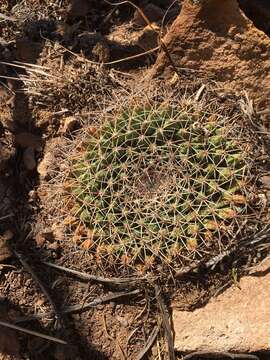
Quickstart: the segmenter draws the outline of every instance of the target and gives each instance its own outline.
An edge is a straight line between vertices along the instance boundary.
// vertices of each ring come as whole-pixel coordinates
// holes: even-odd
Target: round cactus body
[[[179,259],[192,258],[199,258],[214,248],[219,250],[226,247],[230,237],[245,215],[248,207],[244,185],[248,167],[245,153],[232,133],[232,129],[219,114],[199,117],[195,110],[187,112],[176,107],[156,108],[136,107],[125,111],[113,120],[107,121],[94,134],[87,137],[82,157],[73,163],[72,176],[74,181],[73,192],[76,204],[73,210],[77,217],[88,229],[91,236],[92,245],[90,249],[98,262],[109,264],[121,264],[125,267],[141,267],[148,269],[164,264],[171,266]]]

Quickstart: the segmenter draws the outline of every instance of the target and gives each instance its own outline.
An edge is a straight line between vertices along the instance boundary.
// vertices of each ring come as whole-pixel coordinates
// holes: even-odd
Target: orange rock
[[[217,297],[212,299],[204,308],[197,309],[192,312],[173,310],[173,319],[175,335],[175,348],[179,351],[183,352],[206,351],[224,352],[228,351],[233,352],[243,352],[270,351],[270,318],[269,314],[270,300],[270,275],[269,271],[270,265],[270,259],[253,270],[252,276],[246,276],[241,279],[238,286],[233,286]]]
[[[196,2],[185,0],[180,14],[174,22],[164,39],[165,44],[173,62],[181,74],[181,68],[190,69],[214,76],[218,83],[223,87],[240,91],[247,90],[249,94],[258,99],[262,97],[269,100],[270,90],[270,38],[255,27],[251,21],[247,18],[240,9],[237,0],[204,0]],[[166,53],[162,50],[151,72],[151,77],[173,75],[174,70]]]

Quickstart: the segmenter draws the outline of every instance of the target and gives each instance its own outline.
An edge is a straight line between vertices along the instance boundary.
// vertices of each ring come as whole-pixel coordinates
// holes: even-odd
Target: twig
[[[120,351],[122,359],[125,360],[127,360],[127,356],[124,350],[123,350],[121,345],[119,341],[116,339],[116,343]]]
[[[31,64],[27,63],[18,64],[17,61],[15,64],[15,62],[13,63],[1,61],[0,64],[11,66],[23,69],[27,71],[31,71],[31,72],[35,73],[49,77],[56,78],[54,75],[47,73],[43,71],[45,69],[47,69],[50,70],[47,68],[39,66],[36,70],[36,67],[31,66]],[[43,70],[39,70],[41,67]]]
[[[206,87],[206,86],[204,83],[199,89],[196,94],[195,99],[195,101],[199,101],[200,98],[202,94]]]
[[[25,333],[31,335],[46,339],[47,340],[61,344],[65,345],[68,343],[65,341],[60,339],[44,334],[35,331],[29,330],[24,328],[4,321],[0,321],[0,326],[2,326],[8,328]]]
[[[137,282],[142,280],[146,278],[133,278],[135,277],[129,278],[105,278],[81,272],[71,269],[58,265],[48,262],[41,262],[44,264],[55,269],[69,273],[74,275],[84,280],[100,282],[102,283],[116,285],[126,285],[129,287],[134,286]]]
[[[31,79],[20,76],[21,77],[15,77],[0,75],[0,78],[5,79],[13,80],[18,81],[24,81],[33,82],[37,81],[35,79]],[[39,82],[52,83],[53,81],[54,80],[44,79],[39,79]]]
[[[93,300],[92,302],[86,303],[83,305],[76,305],[67,307],[61,311],[63,312],[61,313],[65,314],[82,310],[84,310],[90,307],[94,307],[105,302],[106,302],[118,299],[122,297],[134,295],[136,295],[140,293],[140,291],[139,289],[128,292],[123,292],[115,293]]]
[[[12,63],[6,62],[4,61],[0,61],[0,64],[7,65],[11,66],[25,69],[38,68],[45,70],[50,70],[50,68],[42,65],[35,64],[24,62],[22,62],[14,60]]]
[[[98,62],[87,59],[82,57],[60,44],[59,44],[64,50],[74,56],[80,61],[89,63],[95,65],[112,65],[127,61],[135,59],[152,53],[155,52],[160,49],[160,46],[150,49],[144,52],[127,57],[112,61],[108,62]]]
[[[139,289],[128,292],[121,292],[110,294],[106,296],[98,298],[89,303],[85,303],[82,305],[80,304],[66,307],[61,310],[61,314],[68,314],[88,309],[89,308],[94,307],[100,304],[127,296],[136,295],[140,293]],[[51,312],[48,312],[44,313],[38,313],[32,316],[19,318],[16,322],[17,323],[39,319],[43,318],[47,318],[51,316],[52,314]]]
[[[230,359],[237,360],[259,360],[259,359],[256,355],[244,354],[237,354],[226,352],[194,352],[192,353],[187,355],[182,358],[182,360],[189,360],[193,358],[193,357],[197,357],[209,359],[220,359],[226,357]]]
[[[136,358],[136,360],[140,360],[144,358],[144,357],[150,349],[155,341],[160,329],[160,325],[159,325],[155,327],[147,340],[145,345],[144,347],[139,353]]]
[[[54,313],[55,319],[58,320],[62,317],[61,316],[56,305],[51,296],[47,290],[41,282],[37,275],[34,273],[32,269],[27,262],[23,259],[22,255],[15,251],[14,252],[15,254],[21,263],[24,268],[32,277],[41,290],[44,294],[51,305],[53,309]]]
[[[169,321],[168,317],[168,313],[165,304],[161,295],[161,290],[156,284],[155,286],[155,293],[158,305],[159,305],[160,310],[162,317],[163,326],[165,331],[166,336],[168,345],[169,357],[170,360],[176,360],[174,348],[174,343],[172,333],[172,328]]]
[[[103,313],[102,315],[103,325],[105,333],[105,334],[109,340],[113,341],[114,340],[113,338],[109,333],[107,327],[105,314]]]

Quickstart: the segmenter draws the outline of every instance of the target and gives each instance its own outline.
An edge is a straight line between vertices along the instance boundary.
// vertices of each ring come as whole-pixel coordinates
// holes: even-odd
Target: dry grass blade
[[[66,345],[67,343],[66,341],[50,336],[35,331],[29,330],[24,328],[4,321],[0,321],[0,326],[1,326],[12,329],[18,331],[23,332],[23,333],[38,337],[60,344]]]
[[[0,78],[5,79],[18,81],[29,82],[36,82],[36,80],[28,79],[30,78],[20,77],[22,76],[18,77],[12,77],[8,76],[0,75]],[[44,79],[40,79],[37,81],[47,83],[52,83],[53,81],[54,80]]]
[[[64,50],[77,58],[77,60],[91,64],[96,65],[112,65],[127,61],[135,59],[152,53],[160,49],[160,45],[156,47],[141,53],[127,57],[116,60],[109,62],[102,62],[104,63],[92,61],[82,57],[60,44],[58,45]]]
[[[174,348],[173,334],[172,327],[170,323],[167,310],[161,294],[161,290],[156,284],[155,287],[155,291],[157,302],[161,312],[163,325],[168,345],[169,359],[172,360],[176,360]]]
[[[48,262],[43,262],[43,264],[44,264],[55,269],[69,273],[78,277],[84,280],[87,280],[99,282],[106,284],[117,285],[125,285],[129,287],[133,287],[136,283],[137,284],[145,278],[141,278],[135,277],[137,278],[105,278],[81,272],[67,268]]]
[[[29,72],[31,72],[43,75],[48,77],[55,78],[53,75],[48,73],[41,70],[40,69],[46,70],[46,69],[50,70],[48,68],[40,66],[34,66],[36,67],[30,66],[33,64],[23,63],[19,63],[21,64],[15,63],[3,62],[3,60],[0,64],[6,65],[14,67],[23,69]]]
[[[160,329],[160,325],[159,325],[155,327],[147,340],[147,341],[144,347],[139,353],[136,358],[136,360],[140,360],[144,358],[144,357],[151,348],[153,346],[154,342],[156,339]]]

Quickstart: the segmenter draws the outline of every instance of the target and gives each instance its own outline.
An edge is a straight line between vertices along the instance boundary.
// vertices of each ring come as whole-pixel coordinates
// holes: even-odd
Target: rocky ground
[[[91,127],[112,104],[115,99],[125,99],[132,92],[151,88],[155,82],[162,88],[165,84],[181,93],[195,93],[207,86],[225,98],[233,94],[245,100],[242,104],[251,121],[262,144],[261,158],[257,160],[264,168],[259,181],[262,190],[262,210],[267,213],[270,179],[268,175],[269,158],[270,40],[270,7],[267,1],[228,0],[225,4],[215,0],[155,1],[141,0],[113,5],[105,1],[77,0],[67,1],[3,0],[0,5],[0,277],[0,320],[36,332],[32,335],[1,326],[0,341],[0,359],[137,359],[199,359],[204,358],[267,359],[270,350],[268,305],[267,298],[269,261],[264,261],[259,268],[254,267],[269,255],[269,241],[265,233],[258,247],[234,255],[213,269],[202,269],[176,281],[173,287],[165,288],[160,298],[153,289],[142,287],[125,289],[72,275],[48,266],[45,261],[89,274],[96,273],[86,260],[87,242],[79,251],[74,237],[74,243],[64,245],[62,228],[51,210],[51,203],[46,193],[59,167],[62,145],[73,139],[82,127],[91,132]],[[171,350],[171,337],[175,337],[176,356]],[[43,339],[39,334],[50,334],[54,339]],[[57,339],[64,339],[67,345],[60,344]]]

